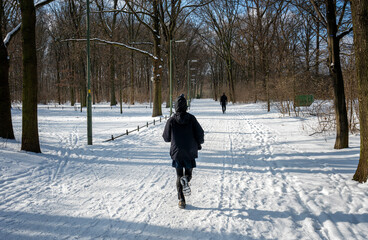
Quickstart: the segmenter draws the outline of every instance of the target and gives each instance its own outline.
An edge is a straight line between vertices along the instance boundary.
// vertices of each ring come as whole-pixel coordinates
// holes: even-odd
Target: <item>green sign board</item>
[[[295,98],[294,104],[299,107],[302,106],[309,106],[314,102],[314,98],[313,95],[297,95]]]

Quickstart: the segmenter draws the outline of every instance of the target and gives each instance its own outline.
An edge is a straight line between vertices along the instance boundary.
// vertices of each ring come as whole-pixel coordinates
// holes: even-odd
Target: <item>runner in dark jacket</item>
[[[190,191],[188,184],[192,177],[192,169],[196,167],[196,162],[195,160],[198,156],[198,150],[200,150],[204,140],[204,132],[202,128],[195,117],[187,112],[187,101],[182,94],[177,100],[175,106],[176,113],[167,121],[163,135],[165,142],[171,142],[170,153],[172,160],[172,167],[176,168],[177,178],[177,183],[176,181],[179,203],[179,208],[185,208],[185,199],[184,194],[189,195]],[[185,169],[185,175],[183,170],[183,169]]]
[[[224,92],[220,99],[220,105],[221,103],[223,113],[225,113],[226,109],[227,101],[227,97]]]

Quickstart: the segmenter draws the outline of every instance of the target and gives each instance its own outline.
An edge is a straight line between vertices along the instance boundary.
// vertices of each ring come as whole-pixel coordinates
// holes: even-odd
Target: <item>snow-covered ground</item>
[[[359,184],[351,180],[357,166],[359,157],[359,136],[350,136],[350,148],[342,150],[333,150],[334,137],[311,136],[303,130],[303,118],[282,117],[275,111],[268,114],[262,104],[249,104],[229,105],[227,113],[222,115],[219,103],[211,100],[194,100],[190,112],[195,115],[205,131],[205,143],[198,159],[191,184],[192,194],[187,200],[187,209],[179,210],[175,185],[176,176],[169,155],[169,144],[162,141],[164,122],[109,142],[102,141],[152,120],[150,108],[140,105],[124,108],[124,114],[120,115],[118,107],[112,109],[106,105],[97,105],[93,110],[93,146],[86,145],[86,114],[70,108],[39,108],[39,129],[42,155],[20,151],[21,127],[21,112],[15,107],[12,112],[16,141],[0,140],[0,239],[289,239],[368,239],[368,184]]]

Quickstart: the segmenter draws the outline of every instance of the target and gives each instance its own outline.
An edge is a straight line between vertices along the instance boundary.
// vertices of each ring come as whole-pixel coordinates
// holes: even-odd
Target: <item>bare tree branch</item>
[[[312,4],[315,10],[319,17],[320,21],[322,21],[322,22],[326,27],[327,25],[327,21],[320,11],[315,1],[316,0],[310,0],[310,1]]]
[[[21,23],[19,23],[13,30],[8,33],[3,41],[6,48],[9,44],[12,38],[20,31],[21,27]],[[35,5],[36,10],[54,1],[55,0],[47,0],[40,2]]]
[[[101,39],[97,38],[93,38],[89,40],[92,41],[103,43],[110,45],[116,46],[118,47],[122,47],[133,51],[138,52],[147,56],[155,60],[159,59],[158,58],[152,54],[146,51],[133,47],[123,43],[114,42]],[[86,39],[66,39],[61,41],[62,42],[72,41],[77,42],[83,42],[88,40]]]
[[[343,37],[347,35],[353,31],[353,27],[352,26],[349,30],[344,32],[337,36],[338,40],[342,39]]]
[[[349,1],[347,0],[345,0],[342,10],[337,26],[338,30],[342,24],[342,23],[346,9],[347,5]]]
[[[135,11],[132,6],[129,2],[130,1],[126,1],[126,4],[130,10],[133,15],[134,13],[134,15],[138,20],[140,22],[144,25],[153,33],[155,33],[154,29],[148,24],[144,21],[142,19],[138,14],[140,13],[136,11]],[[149,16],[152,18],[153,16],[148,12],[143,12],[141,13]]]

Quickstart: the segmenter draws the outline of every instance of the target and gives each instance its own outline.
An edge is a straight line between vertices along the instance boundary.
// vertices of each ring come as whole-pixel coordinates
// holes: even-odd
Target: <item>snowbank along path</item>
[[[222,114],[220,104],[211,100],[195,100],[190,112],[195,115],[205,131],[205,143],[198,159],[191,184],[192,195],[187,198],[187,209],[179,210],[175,185],[176,176],[169,155],[169,144],[163,142],[162,135],[164,123],[118,139],[112,142],[101,143],[112,134],[125,132],[125,128],[135,126],[149,120],[150,110],[137,106],[127,110],[122,117],[115,113],[109,113],[108,108],[94,109],[94,146],[86,146],[85,116],[75,111],[59,110],[39,110],[40,137],[43,154],[21,153],[19,142],[0,140],[0,239],[314,239],[368,239],[368,184],[358,184],[350,180],[356,167],[359,156],[359,136],[352,136],[349,150],[332,150],[333,139],[310,137],[301,128],[301,120],[296,118],[281,118],[277,112],[267,113],[261,104],[229,105],[226,114]],[[13,111],[15,131],[20,139],[21,127],[20,112]]]

